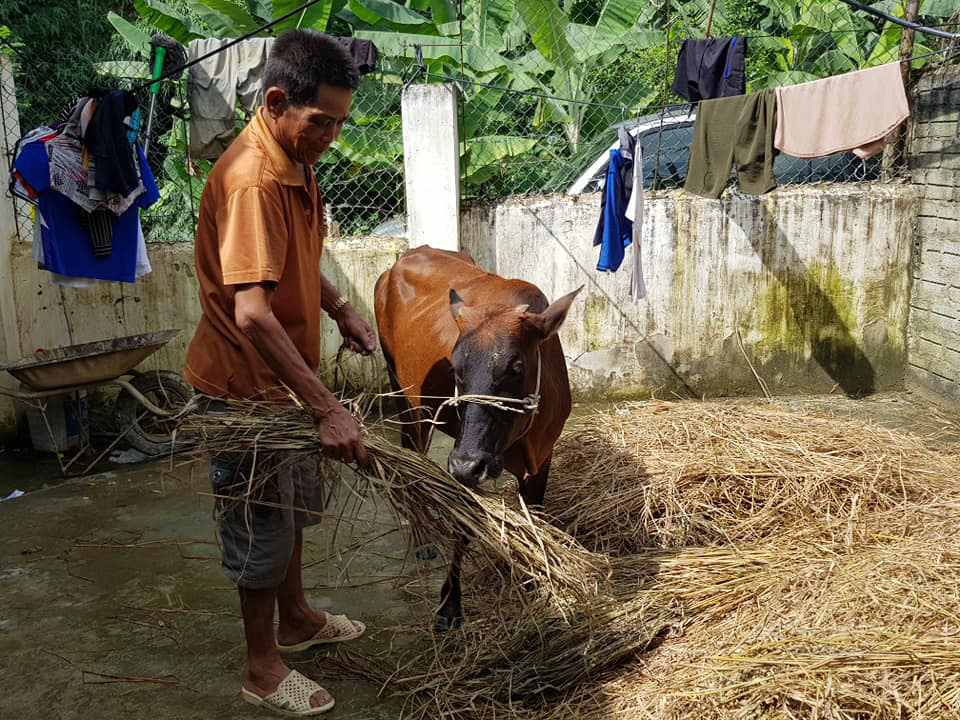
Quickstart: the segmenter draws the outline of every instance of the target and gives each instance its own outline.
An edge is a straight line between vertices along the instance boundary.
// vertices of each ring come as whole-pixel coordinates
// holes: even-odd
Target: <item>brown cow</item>
[[[375,290],[375,311],[381,344],[396,390],[402,389],[409,407],[403,434],[403,446],[425,452],[430,420],[445,398],[455,395],[483,395],[521,399],[538,393],[540,397],[536,411],[512,412],[468,402],[455,409],[448,406],[440,412],[440,430],[456,439],[447,463],[452,476],[470,488],[485,479],[498,477],[504,468],[519,478],[519,493],[528,506],[542,506],[553,449],[571,409],[569,381],[561,344],[556,335],[579,289],[550,304],[538,287],[520,280],[508,280],[481,270],[468,255],[422,247],[405,252],[392,268],[379,277]],[[462,625],[459,568],[462,546],[458,543],[442,596],[436,627],[440,632]]]

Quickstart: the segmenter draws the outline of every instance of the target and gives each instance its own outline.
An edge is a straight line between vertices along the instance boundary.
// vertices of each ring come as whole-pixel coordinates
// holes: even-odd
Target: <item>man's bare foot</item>
[[[303,602],[281,614],[277,635],[277,643],[282,646],[291,646],[313,638],[326,624],[326,613],[314,611]]]
[[[279,685],[291,671],[278,656],[273,660],[267,660],[254,664],[248,662],[243,674],[243,687],[258,696],[264,698],[274,693]],[[310,697],[310,707],[320,707],[329,703],[333,698],[327,691],[320,689]]]

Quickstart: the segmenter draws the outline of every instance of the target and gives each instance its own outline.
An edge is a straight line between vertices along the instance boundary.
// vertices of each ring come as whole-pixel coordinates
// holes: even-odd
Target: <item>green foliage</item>
[[[112,11],[128,16],[133,8],[131,0],[88,0],[78,3],[65,3],[54,0],[3,0],[2,20],[10,30],[9,39],[18,51],[8,51],[13,61],[21,128],[25,131],[55,119],[62,107],[71,97],[86,91],[96,78],[96,63],[115,57],[118,44],[113,42],[114,30],[106,17]]]
[[[414,45],[420,45],[428,76],[417,82],[442,81],[438,76],[465,77],[476,82],[533,93],[527,96],[467,83],[462,86],[464,105],[460,130],[464,189],[468,194],[522,192],[537,188],[573,157],[584,142],[609,133],[610,126],[654,106],[677,101],[670,90],[678,51],[684,38],[703,37],[712,0],[329,0],[325,0],[286,20],[274,33],[290,27],[308,27],[372,40],[381,51],[381,74],[365,81],[357,93],[350,123],[317,170],[330,205],[350,208],[353,231],[400,208],[402,148],[399,114],[400,83],[414,71]],[[903,29],[857,12],[838,0],[716,0],[711,29],[712,36],[748,36],[747,83],[750,91],[827,76],[896,59]],[[133,69],[101,63],[100,70],[125,77],[143,77],[144,42],[153,29],[163,30],[185,44],[195,37],[236,37],[297,7],[302,0],[135,0],[136,22],[112,12],[108,19],[130,52],[142,58]],[[921,21],[940,23],[956,9],[956,0],[921,0]],[[183,162],[163,170],[169,181],[178,187],[189,177]],[[902,16],[901,0],[881,0],[873,5]],[[929,50],[927,38],[917,34],[916,54]],[[186,207],[191,196],[182,194],[179,201]]]

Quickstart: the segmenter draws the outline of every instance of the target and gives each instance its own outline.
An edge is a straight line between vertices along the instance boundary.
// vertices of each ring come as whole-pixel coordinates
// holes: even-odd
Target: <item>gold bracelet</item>
[[[334,304],[332,310],[329,315],[334,318],[344,306],[349,302],[347,298],[342,295],[340,295]]]

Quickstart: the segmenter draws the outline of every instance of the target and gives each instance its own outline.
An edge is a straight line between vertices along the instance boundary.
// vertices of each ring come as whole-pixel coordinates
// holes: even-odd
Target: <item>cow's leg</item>
[[[525,474],[518,484],[520,495],[527,506],[532,509],[542,509],[552,456],[550,456],[536,474]]]
[[[463,623],[463,615],[461,603],[461,587],[460,582],[461,562],[466,542],[465,538],[455,543],[452,561],[448,570],[448,576],[442,587],[441,594],[441,605],[436,615],[435,632],[444,632],[460,628]]]
[[[398,418],[401,424],[401,441],[402,447],[422,453],[426,453],[426,431],[424,427],[423,414],[412,406],[405,394],[397,378],[394,360],[392,356],[386,349],[381,347],[388,369],[388,373],[392,389],[397,396],[401,407]]]

